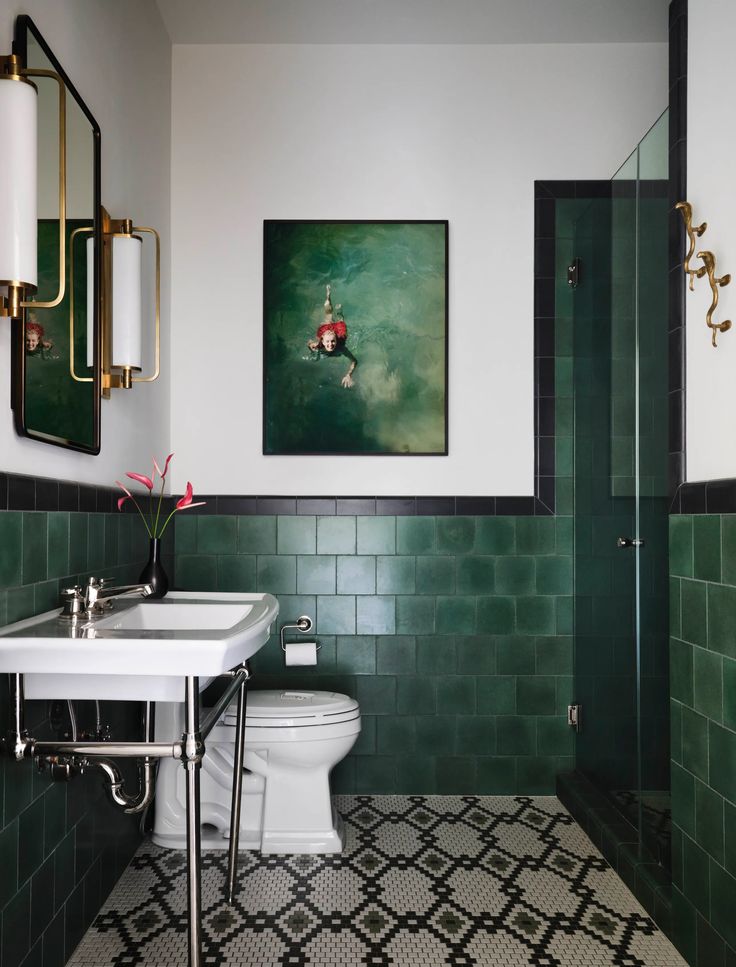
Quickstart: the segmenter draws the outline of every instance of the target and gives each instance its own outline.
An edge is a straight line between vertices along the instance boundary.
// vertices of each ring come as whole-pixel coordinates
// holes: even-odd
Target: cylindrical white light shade
[[[95,242],[94,237],[89,237],[86,241],[86,269],[87,275],[86,280],[87,284],[86,289],[87,351],[87,367],[94,367],[94,338],[95,304],[94,270]]]
[[[14,283],[36,286],[37,282],[37,92],[30,83],[5,78],[0,81],[0,128],[3,132],[5,142],[0,153],[0,285]]]
[[[112,241],[112,366],[116,368],[128,367],[139,370],[142,365],[142,240],[135,236],[113,236]]]

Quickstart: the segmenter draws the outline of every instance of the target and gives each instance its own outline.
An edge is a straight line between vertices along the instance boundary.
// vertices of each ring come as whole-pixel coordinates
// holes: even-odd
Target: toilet
[[[361,730],[359,702],[345,695],[327,691],[264,690],[247,689],[244,766],[239,848],[277,854],[300,853],[340,853],[344,844],[343,823],[331,802],[329,776],[331,769],[349,753]],[[236,704],[229,707],[206,740],[201,772],[201,841],[203,850],[228,848],[236,717]],[[161,759],[157,780],[153,842],[163,847],[186,849],[185,769],[176,759]],[[178,703],[156,703],[156,738],[183,732],[183,706]]]

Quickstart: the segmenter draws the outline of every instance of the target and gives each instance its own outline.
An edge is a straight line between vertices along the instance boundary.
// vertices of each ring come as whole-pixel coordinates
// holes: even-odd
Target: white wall
[[[712,250],[717,257],[717,276],[730,272],[736,280],[736,185],[734,181],[734,136],[728,112],[736,100],[736,65],[733,58],[733,43],[736,32],[736,7],[731,0],[691,0],[688,18],[688,121],[687,166],[688,199],[693,205],[696,223],[707,221],[708,227],[696,250]],[[714,321],[733,320],[734,329],[718,337],[718,347],[713,349],[705,319],[711,300],[711,289],[705,279],[695,282],[695,291],[686,293],[687,420],[687,479],[693,481],[736,476],[736,281],[721,289]],[[694,258],[695,268],[703,264]]]
[[[100,124],[102,135],[102,202],[114,217],[131,216],[140,224],[157,226],[163,237],[163,346],[169,346],[170,202],[170,159],[171,47],[155,4],[146,0],[126,0],[122,3],[93,0],[0,0],[0,53],[10,53],[14,17],[21,12],[31,16]],[[163,378],[157,383],[139,386],[129,393],[117,392],[110,401],[102,401],[102,452],[95,458],[16,437],[9,405],[9,331],[7,320],[0,321],[0,470],[111,484],[125,470],[150,468],[151,454],[166,454],[169,440],[169,375],[168,348],[164,349]]]
[[[608,178],[667,104],[667,47],[663,44],[513,46],[269,46],[175,46],[173,60],[172,207],[173,270],[172,440],[179,457],[177,484],[182,486],[187,468],[197,466],[195,486],[201,492],[301,494],[530,494],[533,489],[533,179]],[[381,219],[448,218],[450,223],[450,456],[442,458],[264,457],[261,453],[262,403],[262,222],[264,218]]]

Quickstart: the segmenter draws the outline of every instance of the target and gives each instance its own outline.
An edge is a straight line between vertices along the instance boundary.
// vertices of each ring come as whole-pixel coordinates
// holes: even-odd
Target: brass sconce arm
[[[133,232],[148,233],[154,237],[155,243],[155,351],[154,374],[147,376],[133,376],[133,382],[153,382],[160,376],[160,282],[161,270],[160,235],[156,230],[150,227],[139,227],[133,226]]]
[[[71,377],[76,382],[94,382],[94,377],[82,377],[77,375],[75,369],[75,308],[74,285],[74,244],[77,236],[87,234],[92,235],[95,229],[91,227],[80,227],[73,230],[70,237],[69,251],[70,281],[69,304],[69,323],[70,355],[69,364]]]
[[[702,236],[707,227],[707,222],[703,222],[701,225],[693,226],[692,221],[693,217],[692,206],[689,202],[683,201],[676,204],[675,208],[681,212],[685,224],[685,228],[689,241],[689,247],[683,263],[684,271],[689,277],[689,286],[691,291],[693,291],[695,277],[701,278],[706,272],[703,268],[696,270],[690,269],[690,261],[695,251],[696,243],[696,237]]]
[[[716,337],[718,332],[725,332],[729,330],[732,324],[730,320],[726,320],[720,323],[714,323],[711,319],[718,304],[719,294],[719,287],[723,287],[729,284],[731,280],[730,274],[726,274],[718,279],[715,275],[716,267],[716,259],[712,252],[705,250],[697,253],[697,257],[703,260],[703,266],[698,272],[698,277],[707,274],[712,296],[712,301],[706,315],[707,326],[712,330],[712,346],[717,347]]]

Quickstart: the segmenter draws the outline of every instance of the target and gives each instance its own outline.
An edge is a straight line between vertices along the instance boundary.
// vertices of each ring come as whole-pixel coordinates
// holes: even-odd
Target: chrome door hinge
[[[581,260],[576,257],[572,261],[567,267],[567,282],[569,287],[575,288],[580,284]]]
[[[581,731],[582,717],[582,706],[578,704],[568,705],[567,714],[567,721],[569,726],[579,732]]]

